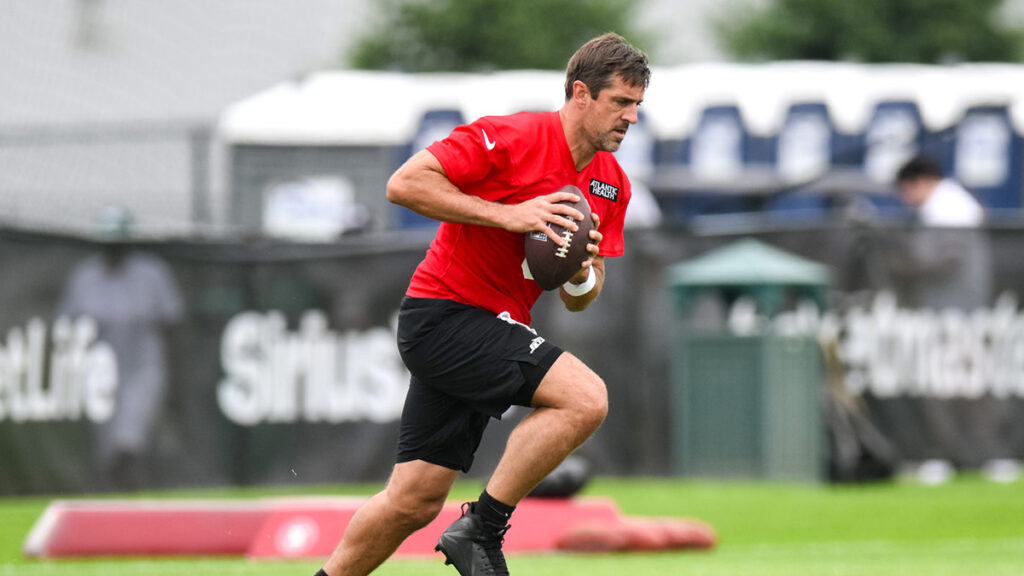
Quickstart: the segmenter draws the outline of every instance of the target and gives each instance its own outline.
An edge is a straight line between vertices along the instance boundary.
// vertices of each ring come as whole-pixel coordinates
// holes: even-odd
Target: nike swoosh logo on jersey
[[[496,145],[496,142],[493,142],[489,140],[488,136],[484,130],[481,130],[482,133],[485,141],[485,145],[488,151],[489,150],[493,150]]]

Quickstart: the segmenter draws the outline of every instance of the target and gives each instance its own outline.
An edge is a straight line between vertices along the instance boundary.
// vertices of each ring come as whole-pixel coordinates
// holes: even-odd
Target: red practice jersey
[[[610,257],[622,255],[624,249],[623,228],[625,212],[631,195],[629,180],[611,153],[599,151],[587,167],[577,173],[557,112],[541,113],[525,112],[509,116],[487,117],[457,128],[445,139],[434,143],[427,148],[440,162],[450,181],[464,193],[506,204],[516,204],[551,193],[568,184],[576,185],[589,200],[591,210],[599,216],[601,234],[600,255]],[[523,267],[525,256],[524,235],[493,227],[443,222],[411,281],[406,295],[417,297],[449,299],[485,309],[497,314],[506,311],[517,321],[530,324],[530,310],[542,292],[534,281],[525,277]]]

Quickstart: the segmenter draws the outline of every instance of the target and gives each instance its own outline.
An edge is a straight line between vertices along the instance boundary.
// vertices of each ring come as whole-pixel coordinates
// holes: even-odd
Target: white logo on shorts
[[[545,339],[538,336],[531,341],[530,348],[530,354],[533,354],[540,346],[540,345],[544,343]]]
[[[536,336],[531,342],[530,347],[530,354],[532,355],[546,340],[542,337],[538,336],[536,330],[527,325],[514,320],[508,312],[504,311],[499,314],[497,318],[511,324],[521,326],[528,330]]]

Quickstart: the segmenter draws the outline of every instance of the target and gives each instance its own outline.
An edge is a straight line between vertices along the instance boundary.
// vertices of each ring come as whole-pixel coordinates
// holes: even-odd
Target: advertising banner
[[[351,237],[332,244],[169,242],[118,244],[0,229],[0,494],[82,492],[124,488],[383,481],[391,469],[408,376],[395,346],[395,317],[409,278],[430,242],[427,235]],[[666,285],[666,268],[748,235],[829,267],[831,278],[829,309],[812,313],[795,304],[770,322],[774,330],[804,330],[834,341],[843,396],[856,404],[903,460],[943,458],[963,467],[975,467],[992,458],[1024,458],[1024,312],[1015,297],[1024,291],[1024,273],[1015,249],[1024,239],[1022,230],[994,227],[981,231],[937,231],[841,224],[796,230],[759,227],[738,231],[669,229],[628,233],[626,256],[607,261],[608,279],[600,299],[584,313],[565,312],[555,294],[544,294],[534,313],[538,333],[584,359],[608,384],[611,409],[603,428],[580,451],[600,474],[659,475],[671,473],[670,341],[680,318]],[[492,470],[510,429],[526,412],[515,408],[489,427],[471,475],[481,478]]]

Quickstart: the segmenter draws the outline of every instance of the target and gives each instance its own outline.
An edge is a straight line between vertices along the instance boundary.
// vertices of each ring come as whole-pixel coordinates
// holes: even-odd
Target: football
[[[543,290],[554,290],[570,279],[580,268],[589,255],[586,248],[590,238],[589,232],[594,228],[590,208],[586,195],[573,185],[567,185],[557,191],[572,192],[579,197],[580,201],[574,204],[568,201],[560,203],[574,207],[584,215],[583,221],[577,221],[578,228],[576,232],[556,224],[548,224],[552,231],[566,240],[565,246],[559,246],[543,232],[531,232],[526,234],[525,243],[525,256],[530,275]]]

